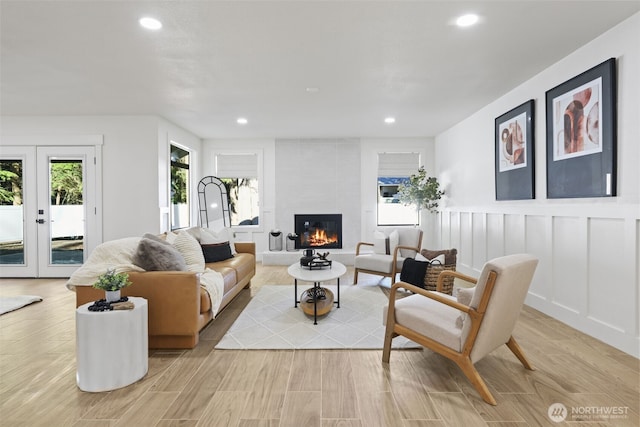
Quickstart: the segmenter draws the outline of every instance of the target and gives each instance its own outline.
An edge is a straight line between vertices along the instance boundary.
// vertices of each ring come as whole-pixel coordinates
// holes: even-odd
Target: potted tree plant
[[[105,298],[107,302],[115,302],[120,300],[120,290],[124,287],[131,285],[127,273],[116,273],[114,269],[108,269],[106,273],[98,277],[98,280],[93,285],[94,288],[105,290]]]
[[[398,196],[400,201],[406,205],[414,205],[418,213],[424,208],[431,212],[435,212],[438,207],[438,202],[445,193],[440,189],[438,180],[434,177],[428,177],[426,171],[422,165],[416,174],[412,174],[409,178],[408,182],[400,185],[398,189]]]

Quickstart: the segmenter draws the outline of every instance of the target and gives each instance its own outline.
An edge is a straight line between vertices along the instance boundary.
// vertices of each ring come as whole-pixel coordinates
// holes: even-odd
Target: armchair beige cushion
[[[462,291],[458,298],[438,292],[430,291],[402,282],[392,285],[387,313],[384,319],[387,326],[383,354],[383,362],[389,362],[392,338],[402,335],[452,360],[458,365],[486,402],[495,405],[495,399],[473,365],[500,346],[505,343],[527,369],[533,369],[512,335],[538,262],[535,257],[525,254],[517,254],[494,259],[485,264],[478,280],[454,271],[443,270],[438,280],[437,289],[441,290],[445,276],[452,276],[477,284],[472,288]],[[405,298],[397,299],[396,295],[399,288],[410,290],[415,294]]]
[[[414,258],[420,250],[423,235],[422,230],[415,228],[398,228],[385,235],[388,236],[389,244],[389,254],[383,253],[375,248],[380,246],[374,243],[364,242],[359,242],[356,247],[356,254],[354,266],[354,284],[357,284],[359,271],[391,278],[391,283],[394,284],[397,274],[401,271],[404,260],[409,257]],[[371,251],[367,252],[363,251],[365,247],[370,247]]]

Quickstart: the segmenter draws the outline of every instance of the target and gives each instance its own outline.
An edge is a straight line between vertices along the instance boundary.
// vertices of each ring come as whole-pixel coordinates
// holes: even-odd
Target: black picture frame
[[[535,198],[535,163],[534,148],[535,144],[534,129],[534,101],[532,98],[495,119],[495,182],[496,200],[522,200]]]
[[[616,58],[611,58],[546,92],[547,166],[547,198],[568,198],[611,197],[616,196],[617,155],[616,66]]]

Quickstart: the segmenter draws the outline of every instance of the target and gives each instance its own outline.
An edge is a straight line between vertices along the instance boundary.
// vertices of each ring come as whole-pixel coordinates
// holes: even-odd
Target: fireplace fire
[[[294,219],[295,225],[295,232],[298,236],[295,246],[296,249],[304,249],[311,248],[315,249],[336,248],[342,248],[342,214],[318,214],[306,215],[296,214]]]

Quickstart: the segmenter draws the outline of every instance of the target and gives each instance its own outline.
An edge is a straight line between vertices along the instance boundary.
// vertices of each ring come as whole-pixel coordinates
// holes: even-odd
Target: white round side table
[[[77,385],[81,390],[89,392],[100,392],[112,390],[129,385],[143,378],[148,370],[148,307],[146,299],[138,297],[129,297],[129,301],[133,302],[135,308],[131,310],[117,310],[101,312],[92,312],[87,309],[92,303],[84,304],[76,309],[76,344],[77,366]]]

